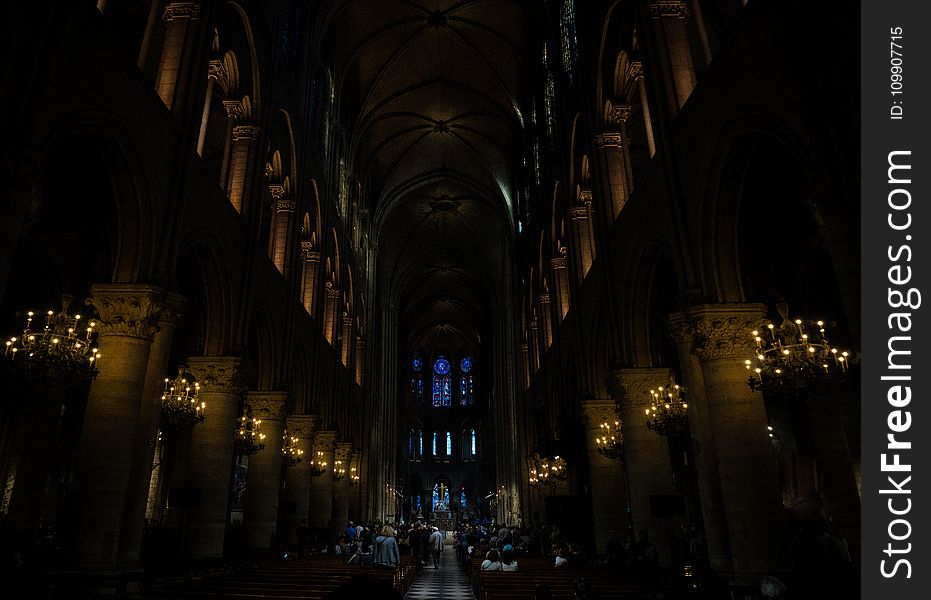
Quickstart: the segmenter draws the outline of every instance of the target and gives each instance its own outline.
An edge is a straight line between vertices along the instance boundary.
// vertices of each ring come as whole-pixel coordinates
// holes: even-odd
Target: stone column
[[[579,204],[570,207],[570,216],[574,231],[576,264],[578,279],[580,283],[587,274],[593,263],[595,257],[594,238],[591,218],[592,193],[590,189],[581,189],[579,199]]]
[[[282,274],[287,275],[290,269],[294,226],[297,203],[287,196],[283,186],[271,186],[274,210],[272,240],[272,260]]]
[[[302,285],[302,299],[304,307],[311,316],[316,316],[315,308],[316,304],[315,294],[316,292],[316,284],[320,261],[320,252],[313,249],[313,242],[309,241],[302,241],[301,244],[304,267]]]
[[[316,434],[314,441],[314,449],[313,456],[316,461],[317,452],[322,452],[322,460],[326,462],[327,466],[325,471],[312,479],[310,491],[310,502],[308,514],[308,526],[313,527],[323,527],[328,525],[332,519],[333,507],[332,495],[333,491],[332,471],[334,462],[336,431],[321,431]]]
[[[555,283],[555,291],[557,299],[559,322],[561,323],[568,311],[570,305],[567,267],[565,253],[551,259],[551,263],[554,275]]]
[[[161,397],[164,387],[164,379],[169,370],[168,362],[175,325],[185,305],[185,300],[178,294],[166,293],[160,300],[161,309],[157,316],[155,333],[149,356],[144,391],[139,400],[139,417],[134,436],[133,464],[127,494],[127,502],[122,524],[118,557],[118,561],[125,565],[134,565],[138,561],[141,548],[144,520],[156,440],[158,434],[161,411]]]
[[[165,23],[165,32],[162,53],[156,80],[156,90],[167,107],[172,108],[174,103],[180,70],[187,38],[200,16],[201,7],[198,2],[169,2],[165,7],[163,14],[163,19]]]
[[[529,349],[529,345],[525,340],[521,345],[521,358],[523,382],[523,390],[529,389],[530,385],[531,374],[530,370]]]
[[[356,337],[355,362],[355,380],[357,385],[362,386],[364,377],[365,352],[366,344],[365,340],[360,337]]]
[[[648,9],[654,23],[658,39],[666,42],[661,45],[660,51],[664,56],[671,79],[668,89],[670,102],[674,102],[673,115],[685,102],[696,85],[695,69],[688,37],[687,22],[690,16],[689,8],[685,0],[658,0],[649,4]]]
[[[188,465],[191,485],[200,489],[199,505],[191,510],[184,524],[184,556],[188,558],[219,558],[223,557],[233,460],[233,447],[243,390],[242,386],[241,359],[234,357],[190,357],[188,361],[188,370],[200,385],[199,397],[205,404],[205,420],[192,430]]]
[[[635,536],[639,535],[640,530],[646,529],[651,539],[657,547],[661,565],[668,565],[671,557],[672,543],[667,518],[651,516],[650,496],[656,494],[674,494],[674,489],[668,444],[666,439],[646,427],[645,411],[650,405],[651,396],[649,390],[668,383],[671,372],[664,368],[617,369],[615,377],[620,394],[620,417],[625,444],[625,459],[628,482],[629,501]]]
[[[226,77],[223,63],[216,59],[209,61],[208,74],[208,81],[202,113],[197,145],[197,154],[202,157],[205,144],[207,129],[213,97],[214,88],[218,79]]]
[[[628,153],[628,139],[626,135],[627,119],[630,115],[630,106],[617,104],[614,108],[614,117],[618,124],[620,131],[606,131],[595,136],[595,145],[602,156],[611,197],[609,204],[611,224],[620,215],[632,188],[631,181],[630,161]]]
[[[297,529],[302,521],[306,521],[309,527],[308,512],[310,502],[311,470],[313,455],[314,432],[317,425],[317,417],[313,415],[292,415],[287,418],[287,431],[290,436],[300,438],[296,446],[304,452],[301,462],[294,466],[286,469],[284,490],[282,496],[282,501],[288,508],[282,515],[282,537],[290,546],[297,543]],[[290,512],[293,504],[294,510]]]
[[[540,314],[540,321],[542,325],[542,332],[544,348],[544,353],[552,344],[553,337],[552,326],[552,319],[550,295],[547,288],[544,284],[544,292],[540,294],[538,299]],[[546,280],[543,281],[545,285]]]
[[[243,213],[247,191],[250,187],[252,155],[262,130],[257,126],[245,124],[235,124],[232,131],[232,145],[230,154],[229,177],[229,200],[238,212]]]
[[[348,442],[338,442],[336,446],[334,464],[334,468],[336,465],[336,461],[341,461],[341,467],[346,470],[341,480],[333,482],[333,501],[332,520],[335,527],[341,530],[346,527],[348,521],[350,485],[349,484],[349,475],[352,450],[352,444]]]
[[[765,314],[765,306],[757,304],[717,304],[693,306],[687,313],[688,323],[693,336],[694,350],[700,361],[714,442],[734,572],[738,579],[789,571],[791,563],[788,548],[785,517],[777,480],[775,460],[770,440],[766,434],[767,418],[761,393],[749,389],[744,361],[756,351],[750,332],[759,326]]]
[[[332,281],[326,281],[326,288],[324,318],[324,336],[329,344],[333,345],[335,337],[337,317],[336,315],[339,302],[340,290],[334,285]]]
[[[247,547],[255,549],[268,549],[273,545],[277,524],[279,494],[281,485],[282,467],[282,440],[285,423],[287,393],[280,391],[256,391],[247,393],[246,403],[252,408],[253,417],[262,421],[260,431],[265,434],[265,448],[249,458],[247,480],[244,503],[244,516],[242,532],[242,541]]]
[[[706,396],[700,360],[693,352],[693,336],[686,317],[682,312],[667,317],[667,325],[670,336],[676,341],[683,380],[685,386],[691,436],[698,444],[699,451],[695,457],[704,533],[710,566],[718,572],[727,573],[732,571],[729,542],[723,505],[709,404]]]
[[[152,286],[137,284],[104,284],[92,286],[88,302],[98,310],[98,346],[101,356],[98,375],[91,385],[75,465],[75,497],[72,505],[76,513],[69,516],[73,536],[70,540],[73,562],[92,568],[107,568],[115,563],[134,454],[134,435],[140,415],[140,399],[144,394],[152,337],[156,330],[162,290]]]
[[[350,360],[350,355],[352,347],[352,332],[353,318],[348,309],[342,313],[341,323],[340,356],[342,364],[348,367]]]
[[[629,72],[629,77],[635,81],[639,92],[639,99],[640,99],[650,157],[654,157],[656,149],[649,102],[648,101],[644,79],[643,67],[641,61],[634,61],[630,63]]]
[[[532,374],[536,374],[539,370],[541,365],[541,354],[538,331],[538,326],[536,318],[533,318],[529,324],[530,333],[528,342],[529,346],[532,370]]]
[[[349,512],[350,516],[357,524],[363,517],[360,511],[360,495],[361,487],[359,484],[360,479],[354,479],[355,476],[361,478],[361,472],[360,472],[362,461],[360,451],[353,450],[348,473],[349,489]]]
[[[622,541],[628,526],[625,521],[626,493],[621,459],[614,460],[606,458],[599,453],[595,439],[602,434],[600,425],[605,422],[612,424],[617,420],[614,401],[609,399],[582,400],[581,404],[584,417],[587,455],[588,459],[596,553],[604,554],[609,534],[612,529]]]

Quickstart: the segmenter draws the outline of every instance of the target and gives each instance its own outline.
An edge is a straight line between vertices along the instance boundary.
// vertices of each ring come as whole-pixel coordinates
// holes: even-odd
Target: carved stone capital
[[[261,128],[254,125],[241,124],[243,125],[237,125],[233,127],[232,137],[233,141],[237,141],[241,140],[252,141],[259,139],[261,132]]]
[[[226,71],[222,62],[217,59],[210,59],[208,66],[208,79],[223,80],[226,78]]]
[[[629,104],[617,104],[613,106],[612,116],[619,125],[624,125],[628,120],[630,116],[631,112],[631,108]]]
[[[550,294],[546,293],[541,293],[539,296],[539,302],[542,304],[549,304],[550,302]]]
[[[289,199],[278,199],[275,204],[276,211],[280,213],[292,213],[296,211],[297,205],[296,201]]]
[[[327,283],[326,295],[328,300],[338,300],[340,295],[340,290],[335,287],[331,287],[332,283],[328,282]]]
[[[246,402],[252,410],[252,417],[263,420],[283,420],[286,416],[286,412],[288,393],[281,391],[254,391],[246,393]]]
[[[570,207],[570,218],[573,220],[581,220],[589,218],[589,206],[584,204],[582,205],[576,205]],[[591,197],[589,195],[589,202],[591,201]],[[580,200],[582,197],[580,194]],[[583,192],[584,195],[584,189]]]
[[[181,317],[186,306],[186,301],[184,297],[179,294],[170,292],[164,292],[162,297],[159,300],[160,308],[156,317],[159,326],[174,324]]]
[[[283,185],[279,184],[268,184],[269,193],[275,201],[278,201],[285,196],[285,189]]]
[[[199,18],[201,9],[200,3],[194,2],[170,2],[165,7],[163,14],[163,18],[166,23],[178,19],[188,19],[195,20]]]
[[[242,117],[244,112],[244,108],[242,102],[239,100],[223,100],[222,103],[226,111],[229,118],[234,119],[238,119]]]
[[[203,392],[227,393],[237,395],[241,395],[245,389],[242,370],[242,359],[238,357],[190,357],[187,361],[187,369],[194,377]]]
[[[337,433],[336,431],[328,430],[316,432],[314,440],[314,451],[332,452],[335,448]]]
[[[623,146],[623,139],[620,132],[610,131],[604,132],[595,135],[594,138],[595,143],[598,148],[615,148]]]
[[[567,260],[565,256],[559,256],[551,259],[551,265],[554,270],[563,269],[567,269]]]
[[[580,402],[582,410],[582,418],[587,427],[595,430],[599,429],[601,424],[605,422],[613,423],[615,420],[619,420],[616,410],[616,404],[613,400],[607,399],[584,399]]]
[[[320,263],[320,252],[314,250],[314,243],[311,241],[302,241],[301,246],[304,260],[309,263]]]
[[[348,471],[348,466],[353,450],[353,444],[350,442],[340,442],[335,444],[335,460],[341,460]]]
[[[636,60],[628,63],[626,74],[626,78],[630,81],[634,81],[643,77],[644,75],[643,66],[642,61]]]
[[[291,415],[287,417],[286,424],[289,435],[300,438],[302,440],[310,440],[314,435],[318,422],[318,417],[315,415]]]
[[[634,409],[649,406],[652,398],[650,390],[668,383],[672,374],[671,370],[666,368],[626,368],[615,370],[613,374],[614,385],[609,386],[615,394],[615,398],[619,406],[623,409]]]
[[[658,0],[648,5],[648,10],[652,18],[656,19],[665,17],[687,19],[690,15],[690,11],[687,3],[683,0]]]
[[[706,304],[694,306],[684,313],[676,313],[667,317],[667,329],[679,343],[692,343],[692,351],[701,361],[724,359],[744,359],[755,354],[756,346],[750,332],[759,327],[765,316],[765,306],[761,304],[749,304],[729,303],[727,304]]]
[[[158,329],[159,322],[174,321],[180,309],[179,302],[183,303],[183,299],[176,294],[171,294],[157,287],[138,284],[98,284],[91,287],[91,297],[86,300],[86,305],[93,305],[100,317],[96,319],[100,335],[119,335],[150,339]]]

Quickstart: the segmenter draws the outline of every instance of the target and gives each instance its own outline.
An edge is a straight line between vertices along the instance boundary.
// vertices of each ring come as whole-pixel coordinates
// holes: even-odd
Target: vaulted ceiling
[[[327,9],[325,47],[333,52],[339,116],[346,131],[355,174],[368,192],[380,288],[397,299],[410,346],[456,344],[457,339],[474,341],[502,291],[503,264],[511,260],[517,190],[523,185],[524,122],[528,115],[531,75],[536,72],[538,17],[534,2],[514,0],[335,0]]]

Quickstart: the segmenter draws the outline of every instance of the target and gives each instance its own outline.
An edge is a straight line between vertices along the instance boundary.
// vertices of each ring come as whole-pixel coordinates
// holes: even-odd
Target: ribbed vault
[[[377,252],[378,289],[398,300],[399,320],[408,348],[440,340],[476,343],[491,308],[501,300],[502,265],[509,261],[514,228],[513,206],[522,183],[523,130],[522,99],[530,97],[525,85],[531,45],[528,34],[536,14],[527,2],[509,0],[337,0],[326,11],[324,47],[334,52],[334,80],[339,100],[338,115],[345,128],[354,171],[366,192]]]

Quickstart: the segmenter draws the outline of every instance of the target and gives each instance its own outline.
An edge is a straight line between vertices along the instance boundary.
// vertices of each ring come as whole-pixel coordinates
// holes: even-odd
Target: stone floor
[[[474,595],[472,591],[469,579],[455,559],[455,552],[452,545],[448,545],[441,555],[439,569],[434,569],[431,561],[425,565],[420,573],[414,577],[409,591],[405,597],[408,600],[474,600]]]

